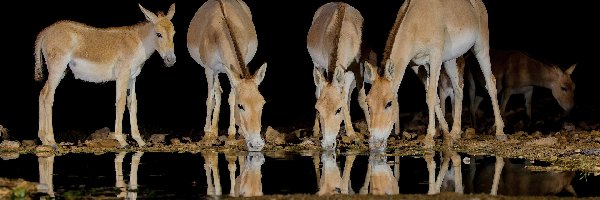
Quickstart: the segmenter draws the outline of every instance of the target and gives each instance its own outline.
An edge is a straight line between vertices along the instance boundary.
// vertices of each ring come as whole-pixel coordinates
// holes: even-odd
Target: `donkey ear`
[[[168,12],[166,16],[168,20],[171,20],[173,17],[175,13],[175,3],[173,3],[170,7]]]
[[[260,85],[260,84],[263,80],[264,79],[267,67],[267,63],[265,62],[256,72],[253,76],[253,79],[256,84],[256,85]]]
[[[236,74],[232,71],[233,65],[228,66],[230,67],[224,66],[223,66],[225,70],[226,74],[228,77],[232,85],[236,85],[240,82],[241,78]]]
[[[157,16],[153,13],[149,11],[142,6],[140,5],[142,4],[138,4],[140,9],[143,13],[144,14],[146,19],[151,22],[154,23],[156,22]]]
[[[333,80],[332,81],[334,85],[341,87],[344,85],[345,81],[345,74],[343,68],[339,66],[338,65],[335,69],[333,76]]]
[[[573,72],[577,64],[578,63],[576,63],[572,65],[566,70],[565,71],[566,74],[571,75]]]
[[[393,79],[396,68],[390,61],[389,59],[386,63],[385,69],[384,72],[384,77],[390,81],[394,80]]]
[[[325,83],[325,78],[317,67],[314,67],[313,70],[313,79],[316,86],[319,87]]]
[[[368,82],[373,82],[376,78],[378,76],[376,68],[369,63],[370,62],[365,61],[363,65],[364,67],[364,79]]]

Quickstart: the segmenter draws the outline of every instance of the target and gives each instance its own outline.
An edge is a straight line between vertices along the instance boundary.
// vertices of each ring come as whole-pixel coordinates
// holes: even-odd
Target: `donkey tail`
[[[44,77],[43,71],[42,66],[43,68],[42,57],[42,43],[45,37],[45,31],[41,31],[38,35],[35,42],[34,52],[35,62],[34,79],[37,81],[42,81]]]

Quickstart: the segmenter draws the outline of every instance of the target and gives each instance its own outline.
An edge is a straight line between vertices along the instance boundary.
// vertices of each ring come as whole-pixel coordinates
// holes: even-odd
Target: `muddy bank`
[[[466,129],[463,138],[457,141],[451,146],[446,145],[441,137],[436,139],[435,151],[447,148],[451,148],[457,151],[472,155],[495,155],[507,158],[521,158],[547,162],[551,164],[543,167],[537,166],[532,170],[569,171],[575,171],[590,172],[600,176],[600,131],[563,131],[544,135],[539,132],[529,133],[521,131],[510,135],[507,141],[497,141],[493,136],[476,133],[471,129]],[[87,153],[100,154],[121,151],[132,152],[136,151],[153,152],[167,152],[180,153],[187,152],[196,153],[205,150],[212,150],[220,152],[227,152],[246,151],[246,146],[243,138],[229,138],[224,136],[208,141],[202,139],[195,141],[187,137],[179,138],[168,138],[164,135],[155,135],[147,139],[148,145],[144,147],[136,147],[134,141],[130,141],[130,146],[121,149],[107,131],[103,131],[101,135],[93,134],[86,140],[76,143],[62,142],[56,150],[46,146],[35,145],[36,141],[3,141],[0,145],[0,156],[4,159],[10,159],[17,158],[19,154],[51,154],[62,155],[70,153]],[[274,153],[280,151],[294,152],[317,151],[321,150],[319,139],[312,137],[312,132],[303,129],[291,131],[278,131],[269,126],[266,136],[267,143],[263,151],[267,153]],[[393,155],[422,155],[432,150],[423,149],[421,142],[423,134],[405,132],[399,136],[393,134],[388,141],[388,152]],[[365,135],[359,133],[359,138],[351,139],[340,135],[338,147],[339,151],[368,152],[368,143]]]

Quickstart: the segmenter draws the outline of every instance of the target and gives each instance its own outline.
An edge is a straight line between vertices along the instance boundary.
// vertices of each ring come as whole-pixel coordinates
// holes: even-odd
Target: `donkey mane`
[[[384,51],[384,55],[382,60],[381,61],[381,66],[385,66],[387,61],[390,59],[392,49],[395,41],[396,35],[401,24],[405,17],[411,2],[409,1],[411,0],[406,0],[406,4],[405,4],[400,8],[401,10],[397,15],[396,20],[389,34]],[[378,73],[382,74],[384,67],[380,67]]]
[[[231,27],[231,25],[227,17],[224,6],[222,0],[217,0],[220,6],[223,16],[227,28],[226,32],[228,32],[234,47],[235,52],[236,56],[236,60],[237,60],[241,70],[242,74],[241,73],[241,78],[247,78],[251,77],[250,73],[246,65],[245,64],[241,51],[237,42],[236,37],[234,37],[234,31]],[[228,67],[230,66],[226,66],[224,67]]]
[[[338,8],[339,10],[337,14],[336,19],[334,26],[335,30],[333,33],[334,35],[333,44],[333,50],[331,53],[331,59],[329,63],[328,70],[327,81],[332,81],[334,72],[335,72],[336,64],[338,60],[338,55],[340,35],[343,24],[343,21],[345,13],[346,7],[342,4],[338,4]]]

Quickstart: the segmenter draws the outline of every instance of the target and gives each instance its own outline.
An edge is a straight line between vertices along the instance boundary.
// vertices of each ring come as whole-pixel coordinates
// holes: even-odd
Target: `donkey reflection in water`
[[[458,72],[455,59],[469,50],[473,51],[480,65],[484,75],[487,89],[492,101],[494,111],[497,139],[506,140],[503,129],[504,123],[501,118],[496,97],[496,88],[494,78],[491,71],[489,53],[489,36],[487,12],[483,3],[479,0],[461,0],[453,1],[431,0],[421,0],[415,1],[407,0],[403,4],[398,13],[396,20],[388,38],[382,62],[384,66],[380,72],[367,63],[365,70],[365,77],[370,77],[369,81],[373,83],[366,100],[370,117],[369,130],[371,134],[369,141],[370,148],[380,150],[386,147],[387,139],[394,123],[393,114],[397,107],[398,89],[408,65],[423,65],[429,68],[429,75],[426,86],[427,95],[426,96],[429,115],[429,123],[427,129],[427,136],[423,139],[423,143],[426,148],[432,148],[435,144],[434,140],[436,115],[440,122],[446,141],[450,143],[460,137],[461,128],[460,123],[453,123],[452,131],[448,132],[448,125],[438,109],[440,104],[437,92],[438,82],[442,63],[451,80],[454,91],[454,99],[457,104],[453,110],[462,110],[462,89],[463,85],[458,78]],[[454,122],[460,122],[460,112],[454,112]]]
[[[236,156],[235,153],[225,155],[228,162],[228,166],[230,182],[230,191],[229,196],[236,197],[246,197],[261,196],[263,195],[262,188],[262,175],[261,168],[265,161],[263,152],[250,152],[246,155]],[[201,153],[204,160],[204,167],[206,175],[207,189],[207,195],[214,196],[218,196],[222,195],[222,189],[220,179],[218,164],[218,153],[213,151],[205,151]],[[236,165],[236,159],[239,163],[240,171],[238,177],[235,176],[237,168]]]
[[[263,107],[266,101],[257,88],[262,81],[266,72],[267,63],[263,64],[254,75],[250,74],[247,64],[251,61],[257,50],[258,41],[250,10],[243,1],[229,0],[209,0],[198,9],[188,28],[187,39],[188,52],[195,61],[204,67],[208,86],[208,95],[206,103],[207,109],[204,131],[205,131],[204,141],[210,143],[216,140],[218,133],[218,123],[222,90],[218,78],[218,73],[226,73],[230,81],[232,87],[228,100],[230,111],[230,117],[228,134],[231,139],[235,137],[236,130],[235,126],[237,125],[241,134],[245,139],[249,150],[260,151],[264,145],[264,141],[260,136],[262,111]]]
[[[166,66],[170,67],[175,64],[176,60],[174,49],[173,37],[175,33],[171,20],[175,13],[175,4],[172,4],[166,16],[161,13],[157,15],[138,5],[148,21],[131,26],[104,28],[97,28],[73,21],[59,21],[44,29],[38,34],[35,44],[35,79],[39,81],[43,80],[42,63],[42,55],[45,59],[48,71],[48,78],[39,96],[39,128],[38,135],[43,144],[57,147],[54,138],[52,122],[52,109],[56,88],[65,74],[65,70],[69,67],[77,79],[98,83],[109,81],[116,81],[116,107],[115,138],[123,148],[127,143],[122,133],[122,120],[125,108],[126,97],[130,116],[131,134],[140,147],[146,145],[139,133],[137,122],[137,103],[135,87],[136,78],[140,73],[144,62],[152,55],[154,51],[158,51]]]

